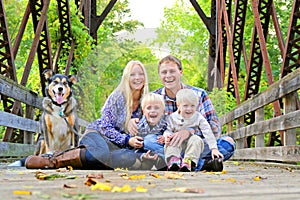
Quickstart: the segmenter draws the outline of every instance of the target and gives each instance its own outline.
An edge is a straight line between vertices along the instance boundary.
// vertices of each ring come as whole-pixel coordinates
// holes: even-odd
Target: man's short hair
[[[180,60],[181,59],[176,58],[175,56],[169,55],[165,57],[160,60],[158,65],[158,69],[160,68],[161,64],[165,63],[169,63],[170,62],[175,63],[178,67],[178,69],[182,71],[182,64]]]

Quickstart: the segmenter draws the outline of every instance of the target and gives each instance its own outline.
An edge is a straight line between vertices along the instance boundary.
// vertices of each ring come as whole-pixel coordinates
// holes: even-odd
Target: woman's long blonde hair
[[[121,80],[119,84],[116,88],[115,91],[121,91],[123,94],[125,98],[127,105],[126,109],[127,113],[126,112],[125,128],[126,132],[127,130],[128,123],[131,118],[131,115],[133,111],[133,96],[129,81],[130,79],[130,74],[134,65],[139,65],[142,69],[145,77],[145,81],[144,86],[141,93],[141,97],[140,99],[146,94],[149,92],[148,83],[148,78],[146,70],[144,66],[140,61],[136,60],[133,60],[128,62],[123,71],[122,79]]]

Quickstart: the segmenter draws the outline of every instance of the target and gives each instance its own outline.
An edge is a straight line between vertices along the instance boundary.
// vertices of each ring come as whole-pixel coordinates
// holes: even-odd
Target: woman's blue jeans
[[[121,149],[122,148],[116,148],[116,146],[103,138],[99,133],[95,132],[91,132],[86,134],[82,137],[80,141],[80,145],[85,145],[86,147],[85,160],[86,164],[86,168],[100,169],[115,168],[127,168],[132,166],[136,162],[137,154],[133,151],[129,149],[125,148]]]

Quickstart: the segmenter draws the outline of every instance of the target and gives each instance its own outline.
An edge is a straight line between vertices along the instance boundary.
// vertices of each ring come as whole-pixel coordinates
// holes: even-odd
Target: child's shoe
[[[184,172],[190,172],[191,171],[191,167],[192,163],[191,159],[187,158],[185,158],[181,164],[180,169],[179,171]]]
[[[174,157],[171,157],[168,163],[168,171],[178,171],[180,169],[181,163],[181,159],[177,157],[173,156]]]

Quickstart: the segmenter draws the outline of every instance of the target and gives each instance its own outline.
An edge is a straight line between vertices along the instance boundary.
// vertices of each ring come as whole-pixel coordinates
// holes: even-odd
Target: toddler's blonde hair
[[[197,106],[198,104],[198,99],[199,101],[198,97],[195,92],[191,89],[182,89],[178,91],[176,95],[176,100],[177,106],[181,106],[179,105],[185,102],[189,102],[187,103],[193,104]]]
[[[165,108],[165,103],[163,98],[164,97],[160,95],[155,93],[149,93],[144,95],[141,102],[141,107],[143,111],[145,107],[145,106],[150,104],[151,103],[159,103],[162,107],[164,111]]]

